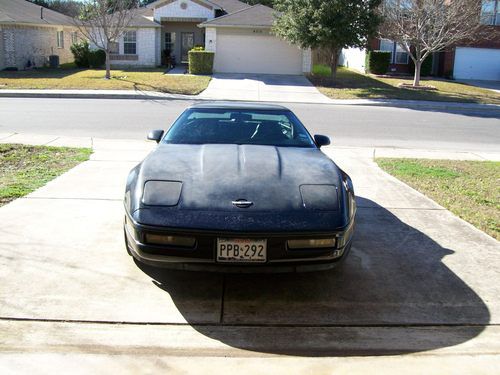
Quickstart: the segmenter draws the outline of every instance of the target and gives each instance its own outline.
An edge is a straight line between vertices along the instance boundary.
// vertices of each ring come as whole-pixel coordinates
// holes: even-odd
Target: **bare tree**
[[[74,18],[74,22],[83,36],[91,42],[96,47],[105,51],[106,59],[106,72],[105,79],[111,79],[110,64],[110,59],[112,44],[116,42],[129,26],[134,15],[136,2],[131,0],[83,0],[82,9],[80,16]]]
[[[431,53],[441,51],[463,41],[470,42],[483,35],[480,20],[481,0],[386,0],[381,8],[384,19],[379,32],[381,37],[393,40],[402,46],[414,62],[415,72],[413,86],[419,86],[421,67],[422,63]]]

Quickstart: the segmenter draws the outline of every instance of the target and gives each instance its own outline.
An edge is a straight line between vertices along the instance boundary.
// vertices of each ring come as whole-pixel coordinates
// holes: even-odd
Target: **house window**
[[[483,0],[482,3],[480,22],[486,25],[500,25],[500,0]]]
[[[71,34],[72,44],[74,44],[78,43],[78,32],[74,31],[76,32],[72,32]]]
[[[408,64],[409,60],[409,56],[408,54],[401,45],[395,43],[395,52],[394,63],[397,64]]]
[[[136,32],[137,31],[126,31],[124,35],[124,54],[135,54],[137,53]]]
[[[386,39],[380,39],[380,51],[387,51],[391,53],[390,64],[408,64],[409,60],[409,56],[402,46],[390,40]]]
[[[119,43],[117,42],[109,42],[109,49],[111,54],[119,54]]]
[[[62,31],[57,31],[57,47],[60,48],[64,48],[64,32]]]
[[[165,33],[165,50],[170,51],[172,55],[173,54],[175,46],[175,33],[173,32],[169,32]]]

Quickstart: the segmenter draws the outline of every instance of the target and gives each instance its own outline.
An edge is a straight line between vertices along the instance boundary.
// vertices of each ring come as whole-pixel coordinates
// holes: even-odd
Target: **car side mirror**
[[[314,140],[318,147],[321,148],[322,146],[326,146],[330,145],[331,142],[329,137],[324,135],[314,135]]]
[[[159,143],[163,136],[164,132],[163,130],[154,130],[150,132],[149,133],[147,137],[148,140],[154,141],[157,143]]]

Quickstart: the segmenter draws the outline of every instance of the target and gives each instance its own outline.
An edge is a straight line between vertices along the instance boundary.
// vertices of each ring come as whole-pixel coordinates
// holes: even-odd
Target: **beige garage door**
[[[252,73],[275,74],[302,74],[302,52],[298,47],[293,46],[282,40],[266,32],[258,31],[225,30],[217,29],[217,43],[214,68],[216,72],[225,73]]]

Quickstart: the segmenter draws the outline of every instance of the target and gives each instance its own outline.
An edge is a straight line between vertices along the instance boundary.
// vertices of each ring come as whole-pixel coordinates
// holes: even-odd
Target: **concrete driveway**
[[[214,74],[208,88],[199,96],[204,99],[225,100],[258,101],[287,102],[320,103],[331,103],[331,100],[319,92],[310,82],[306,77],[297,75],[276,75],[254,74]]]
[[[91,160],[80,165],[28,196],[0,208],[0,271],[0,373],[49,373],[60,372],[95,373],[206,373],[208,368],[219,373],[367,373],[376,368],[384,368],[385,373],[415,373],[492,372],[500,363],[500,283],[500,247],[498,242],[472,227],[435,203],[381,171],[372,160],[373,149],[326,148],[325,152],[352,176],[358,196],[357,230],[351,255],[342,268],[327,272],[280,275],[227,275],[160,270],[138,264],[127,255],[124,247],[122,225],[123,216],[122,195],[127,173],[152,147],[144,142],[93,140],[95,151]]]

